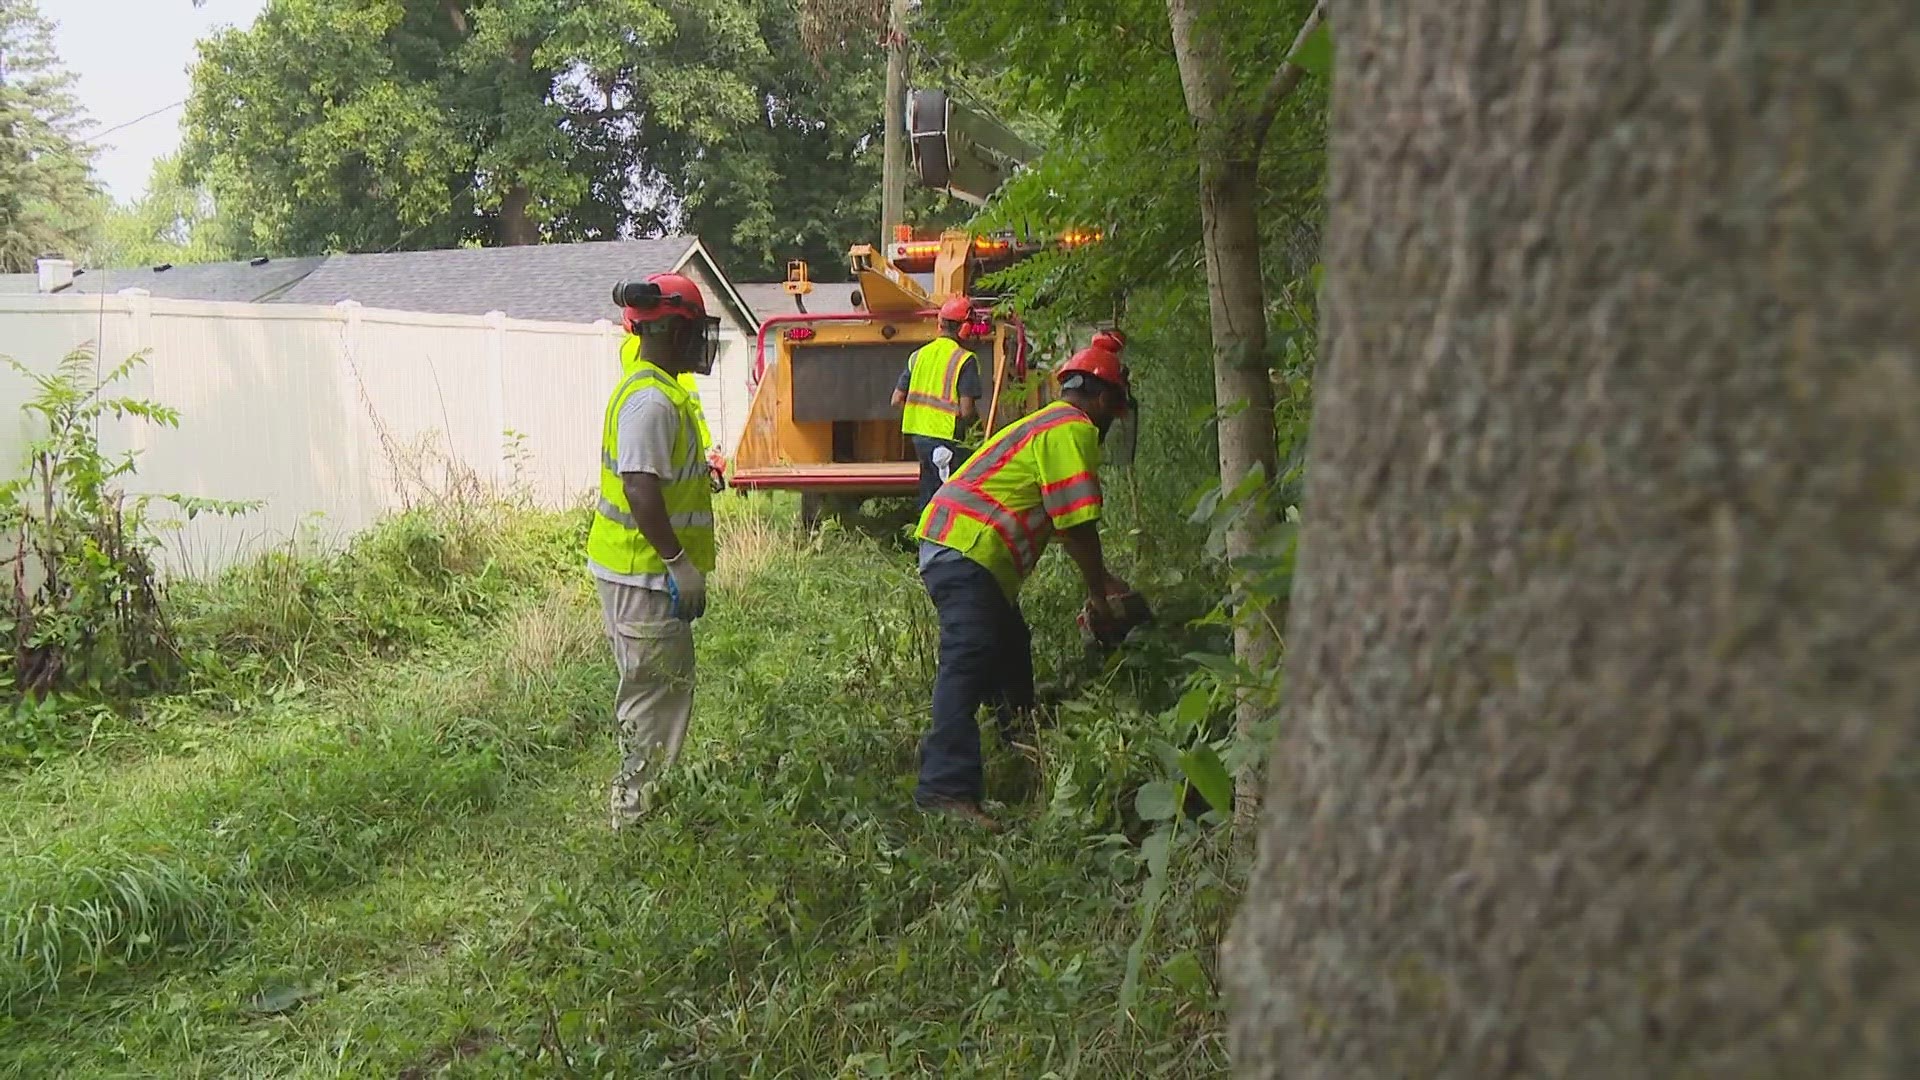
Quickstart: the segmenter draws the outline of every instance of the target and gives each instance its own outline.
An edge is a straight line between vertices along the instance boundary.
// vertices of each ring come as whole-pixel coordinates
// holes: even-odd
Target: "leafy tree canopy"
[[[93,250],[92,262],[120,266],[154,265],[163,262],[182,264],[227,260],[240,257],[245,244],[233,234],[231,223],[220,213],[209,191],[184,181],[178,156],[168,156],[155,161],[145,194],[130,204],[113,206],[106,211]]]
[[[1203,329],[1205,324],[1205,285],[1195,137],[1182,90],[1164,0],[1059,0],[1043,6],[1020,0],[937,0],[926,5],[916,30],[930,50],[950,58],[958,79],[1013,117],[1031,117],[1046,131],[1042,158],[1007,185],[980,217],[982,225],[1052,232],[1070,228],[1103,230],[1101,244],[1033,258],[998,276],[998,283],[1034,309],[1038,322],[1112,318],[1130,294],[1152,289],[1156,312]],[[1312,262],[1324,158],[1325,89],[1314,84],[1291,96],[1264,148],[1261,190],[1268,274],[1275,284],[1298,275]],[[1274,71],[1312,5],[1308,0],[1233,0],[1220,6],[1232,23],[1222,64],[1243,95],[1254,95]],[[1167,307],[1168,295],[1188,302]]]
[[[800,47],[792,0],[273,0],[253,27],[228,31],[203,43],[187,115],[186,177],[203,178],[253,250],[279,254],[597,239],[681,229],[701,234],[734,276],[776,275],[787,257],[839,263],[848,243],[871,236],[878,209],[880,73],[874,56],[833,57],[817,67]]]

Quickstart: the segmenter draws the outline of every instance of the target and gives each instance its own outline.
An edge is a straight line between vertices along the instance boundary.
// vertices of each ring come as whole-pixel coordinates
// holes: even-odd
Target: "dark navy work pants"
[[[916,520],[939,488],[952,473],[957,471],[968,454],[957,442],[926,436],[912,436],[920,466],[920,474],[916,513]],[[943,448],[946,452],[945,476],[937,454]]]
[[[948,558],[923,566],[922,577],[939,617],[939,665],[933,689],[931,728],[922,741],[916,802],[947,798],[977,803],[984,797],[984,773],[977,715],[982,705],[993,706],[1004,737],[1019,731],[1035,700],[1030,631],[1022,615],[989,570],[968,558]]]

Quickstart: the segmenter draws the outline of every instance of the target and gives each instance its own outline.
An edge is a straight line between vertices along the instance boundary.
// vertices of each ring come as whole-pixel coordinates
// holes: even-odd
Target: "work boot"
[[[610,825],[614,832],[640,824],[647,816],[658,797],[658,782],[641,782],[637,776],[622,776],[611,785],[609,795]]]
[[[990,832],[1001,831],[1000,823],[984,811],[978,803],[966,800],[940,797],[923,800],[916,798],[914,805],[924,813],[944,815],[970,823]]]

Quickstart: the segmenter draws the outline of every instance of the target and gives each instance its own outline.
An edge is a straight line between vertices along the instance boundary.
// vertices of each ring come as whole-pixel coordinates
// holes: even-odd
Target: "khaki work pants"
[[[638,820],[647,813],[657,781],[677,758],[691,718],[694,688],[695,656],[691,625],[670,615],[670,598],[665,592],[597,580],[607,635],[611,643],[619,679],[614,706],[621,762],[610,789],[610,813],[615,830]]]

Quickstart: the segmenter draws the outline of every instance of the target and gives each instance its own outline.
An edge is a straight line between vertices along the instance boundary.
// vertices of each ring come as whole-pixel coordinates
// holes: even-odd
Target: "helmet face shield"
[[[679,370],[701,375],[711,375],[719,351],[721,320],[717,317],[707,316],[699,318],[678,317],[640,324],[636,329],[644,336],[667,335],[675,364]]]
[[[1115,418],[1101,437],[1103,460],[1117,468],[1126,469],[1133,464],[1137,448],[1139,428],[1137,414],[1131,411]]]
[[[686,370],[702,375],[710,375],[715,365],[720,344],[720,329],[721,319],[709,316],[681,323],[686,338],[682,345],[683,364]]]

